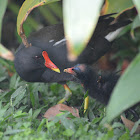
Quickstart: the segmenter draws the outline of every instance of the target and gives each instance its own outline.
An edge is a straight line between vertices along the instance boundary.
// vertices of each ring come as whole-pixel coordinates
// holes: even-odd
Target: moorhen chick
[[[101,75],[97,74],[97,72],[92,68],[91,67],[84,64],[77,64],[76,66],[69,68],[65,69],[64,71],[73,75],[80,80],[81,84],[82,83],[85,90],[86,91],[88,91],[88,95],[92,97],[98,101],[105,105],[107,105],[113,90],[120,76],[115,73],[106,73]]]
[[[20,77],[26,81],[31,82],[43,82],[50,83],[55,82],[59,83],[64,84],[64,89],[65,87],[67,93],[65,97],[59,102],[61,103],[66,100],[67,100],[71,93],[68,87],[65,83],[68,81],[77,81],[77,79],[70,74],[65,73],[62,71],[66,68],[71,67],[77,64],[82,63],[90,65],[100,58],[102,56],[111,48],[112,42],[116,35],[116,31],[117,31],[122,27],[127,25],[132,21],[128,20],[122,20],[122,18],[119,22],[112,17],[110,16],[114,14],[107,14],[109,15],[100,16],[95,30],[89,42],[84,50],[80,55],[76,61],[71,62],[67,59],[67,55],[66,40],[64,37],[64,33],[63,24],[54,25],[52,26],[46,27],[36,32],[31,34],[28,38],[28,42],[33,46],[26,48],[23,43],[19,46],[15,55],[15,61],[14,59],[15,68]],[[111,37],[109,33],[113,33]]]
[[[120,76],[119,77],[118,72],[110,73],[104,73],[101,75],[97,74],[97,73],[94,69],[87,65],[83,64],[77,64],[76,66],[69,68],[65,69],[64,71],[73,75],[77,78],[79,79],[79,80],[82,84],[86,93],[88,90],[88,95],[92,97],[98,101],[99,102],[105,105],[108,105],[108,103],[112,94],[112,92]],[[126,113],[127,115],[129,111],[136,119],[137,120],[139,119],[139,115],[135,110],[136,107],[140,105],[140,103],[137,103],[137,104],[126,110]],[[86,109],[87,109],[87,106],[83,108]],[[86,111],[85,109],[84,112]]]

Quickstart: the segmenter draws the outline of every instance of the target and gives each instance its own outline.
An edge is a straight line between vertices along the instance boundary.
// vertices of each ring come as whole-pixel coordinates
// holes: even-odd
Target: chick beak
[[[45,62],[45,66],[50,69],[56,72],[60,73],[60,71],[58,67],[51,61],[46,51],[43,51],[42,54],[43,58],[44,56]]]
[[[73,68],[75,67],[64,69],[64,72],[69,73],[75,75],[77,74],[73,71]]]

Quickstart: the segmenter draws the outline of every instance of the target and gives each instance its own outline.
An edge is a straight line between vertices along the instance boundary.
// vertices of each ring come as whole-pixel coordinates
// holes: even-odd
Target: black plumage
[[[104,72],[100,75],[98,74],[96,70],[95,70],[90,66],[83,64],[79,64],[75,66],[74,67],[65,69],[64,71],[73,75],[80,80],[78,81],[82,83],[85,90],[85,94],[88,90],[88,95],[92,97],[99,102],[105,105],[108,105],[108,103],[112,94],[114,88],[117,83],[118,80],[120,76],[118,73],[119,72]],[[135,111],[136,107],[140,105],[140,103],[137,103],[137,104],[133,106],[125,111],[125,112],[127,116],[130,112],[131,113],[137,121],[139,118],[139,114]]]
[[[67,58],[67,54],[66,41],[64,37],[64,34],[63,25],[61,24],[46,27],[36,32],[31,34],[28,38],[28,42],[32,44],[32,46],[28,48],[25,47],[22,42],[15,55],[15,60],[14,62],[17,73],[19,74],[21,78],[27,81],[32,82],[53,82],[64,83],[67,81],[75,81],[76,79],[71,75],[63,72],[63,68],[64,69],[68,67],[71,67],[79,63],[91,64],[93,63],[106,53],[111,47],[112,43],[107,40],[106,37],[109,33],[114,31],[121,27],[122,27],[130,23],[130,21],[128,20],[115,21],[113,17],[110,17],[112,14],[108,15],[102,16],[99,19],[97,26],[93,35],[90,40],[85,49],[81,54],[76,61],[72,62],[70,62]],[[46,51],[51,61],[60,69],[61,73],[58,73],[49,68],[46,67],[44,58],[42,55],[42,51]]]
[[[76,78],[78,78],[83,85],[86,93],[88,90],[88,95],[92,97],[103,104],[107,105],[113,90],[120,76],[115,73],[105,73],[101,75],[98,74],[94,69],[89,66],[82,64],[79,65],[77,65],[71,68],[65,69],[65,72],[73,74]]]

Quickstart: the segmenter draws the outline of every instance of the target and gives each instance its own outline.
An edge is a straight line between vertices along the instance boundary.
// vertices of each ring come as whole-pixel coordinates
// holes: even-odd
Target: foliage
[[[70,100],[70,106],[78,106],[80,109],[80,114],[81,118],[76,118],[66,111],[62,116],[56,116],[54,120],[49,123],[47,119],[43,118],[43,115],[48,108],[56,104],[64,95],[64,90],[61,85],[55,84],[33,83],[29,83],[22,81],[16,73],[13,64],[13,62],[6,60],[0,58],[0,127],[0,138],[5,140],[10,139],[29,139],[33,140],[56,139],[94,139],[103,140],[116,139],[123,140],[136,139],[136,140],[140,139],[140,135],[136,134],[132,131],[127,130],[124,125],[120,121],[120,117],[116,118],[123,110],[129,108],[133,104],[139,101],[139,85],[140,81],[139,74],[139,65],[140,61],[139,57],[140,39],[139,40],[140,34],[139,30],[140,24],[139,20],[140,14],[134,19],[131,25],[123,29],[115,44],[119,44],[119,47],[116,53],[112,56],[112,60],[119,59],[118,66],[119,69],[124,59],[129,58],[129,60],[134,60],[120,80],[114,91],[111,101],[107,109],[107,117],[103,106],[96,102],[92,99],[90,99],[90,106],[88,114],[83,115],[83,91],[82,87],[74,83],[69,83],[71,89],[73,89],[73,93],[72,100]],[[26,35],[28,35],[35,30],[42,26],[42,21],[45,20],[45,24],[53,24],[58,22],[62,20],[62,9],[60,3],[54,3],[44,6],[40,7],[31,13],[24,24],[24,28]],[[122,11],[128,8],[133,6],[132,1],[122,0],[117,1],[111,0],[106,0],[108,3],[108,9],[105,10],[105,13],[116,12],[120,13]],[[20,7],[14,2],[10,2],[8,5],[8,9],[17,17],[18,11]],[[106,123],[106,119],[110,121],[113,120],[112,124],[110,126],[109,124],[101,125],[101,121]],[[28,5],[30,0],[26,0],[27,6],[29,6],[24,12],[26,13],[30,8],[34,7],[34,5],[31,7]],[[140,4],[139,6],[138,0],[133,0],[133,1],[139,11]],[[86,13],[81,15],[83,19],[87,19],[87,15],[90,13]],[[82,32],[83,31],[77,40],[81,40],[80,37],[85,33],[82,26],[81,27]],[[131,114],[127,114],[129,119],[133,119],[133,116]],[[72,119],[70,120],[66,119],[68,115]],[[135,109],[139,114],[140,108]],[[87,12],[85,6],[83,12]],[[43,18],[43,20],[40,19],[40,14]],[[75,12],[75,16],[77,16],[78,12]],[[70,27],[69,31],[74,27]],[[79,48],[82,50],[84,46]],[[92,6],[90,3],[89,5],[91,8]],[[100,7],[96,7],[98,8],[97,13]],[[95,14],[96,17],[99,14]],[[128,87],[130,90],[127,89],[127,85]],[[73,8],[77,6],[72,6]],[[76,23],[77,23],[76,21],[72,21]],[[39,0],[36,2],[40,2]],[[6,5],[4,10],[6,9]],[[18,36],[18,40],[20,40]],[[134,58],[137,55],[135,59]]]
[[[138,0],[133,0],[133,2],[137,8],[139,15],[139,19],[140,17],[140,4]]]
[[[1,35],[2,21],[3,17],[7,6],[7,0],[3,1],[0,1],[0,7],[1,5],[0,9],[1,7],[0,18],[0,43],[1,41]]]
[[[134,5],[132,1],[122,0],[124,1],[120,0],[117,0],[119,1],[115,2],[112,0],[108,0],[109,5],[108,3],[109,6],[107,10],[107,13],[119,13],[125,10],[126,9],[127,9],[133,6]]]
[[[47,109],[51,106],[56,104],[64,94],[64,90],[61,85],[55,84],[50,85],[42,83],[29,83],[22,81],[16,73],[14,73],[14,68],[10,69],[14,76],[10,77],[9,76],[7,67],[0,64],[1,71],[0,76],[1,82],[0,80],[0,85],[4,89],[0,91],[0,138],[4,140],[11,139],[15,140],[16,139],[22,140],[29,139],[33,140],[56,139],[74,139],[72,140],[78,139],[82,140],[87,139],[92,139],[107,140],[112,139],[127,140],[131,138],[138,139],[140,136],[137,134],[133,134],[131,135],[130,131],[126,130],[123,124],[119,122],[119,118],[112,124],[111,128],[99,125],[99,124],[104,117],[104,107],[99,104],[92,99],[90,99],[89,115],[87,117],[86,115],[80,118],[76,118],[66,111],[63,115],[56,116],[54,120],[49,123],[47,119],[43,118],[43,115]],[[71,106],[81,106],[83,99],[83,94],[81,86],[75,86],[75,83],[69,83],[71,89],[73,89],[73,96],[70,102]],[[6,61],[1,59],[3,61],[8,65],[12,65],[10,61]],[[81,111],[81,115],[83,111],[81,107],[80,113]],[[67,117],[71,118],[71,120],[68,120]]]

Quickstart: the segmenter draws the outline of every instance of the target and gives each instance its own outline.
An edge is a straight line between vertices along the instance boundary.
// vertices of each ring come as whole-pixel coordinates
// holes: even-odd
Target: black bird
[[[118,76],[118,72],[106,73],[106,72],[101,75],[100,75],[91,67],[87,65],[83,64],[77,64],[76,66],[69,68],[65,69],[64,71],[73,75],[77,78],[79,79],[79,80],[82,84],[86,93],[88,90],[88,95],[92,97],[98,101],[99,102],[105,105],[108,105],[108,103],[112,94],[112,92],[120,76],[119,74]],[[139,115],[136,111],[135,108],[140,105],[140,102],[125,111],[126,115],[128,115],[128,113],[131,113],[137,121],[138,119],[139,121]],[[83,108],[86,109],[88,108]],[[86,111],[85,109],[84,111]]]
[[[115,73],[105,73],[101,75],[100,75],[92,68],[91,67],[84,64],[79,64],[75,66],[74,67],[65,69],[64,71],[73,75],[80,80],[81,84],[82,83],[85,90],[86,91],[88,91],[88,95],[92,97],[101,103],[105,105],[107,105],[113,90],[120,76]]]
[[[128,20],[122,20],[118,21],[111,17],[110,16],[114,14],[108,14],[110,15],[105,15],[100,17],[96,28],[90,40],[85,49],[81,54],[76,61],[72,62],[71,62],[67,59],[67,55],[66,40],[64,37],[64,33],[63,26],[62,24],[46,27],[32,34],[28,37],[28,41],[32,46],[28,48],[25,47],[23,43],[20,45],[15,55],[15,59],[14,64],[15,64],[15,68],[20,77],[26,81],[31,82],[44,82],[48,83],[55,82],[59,83],[64,84],[68,81],[76,81],[76,78],[69,74],[62,72],[66,68],[71,67],[79,63],[89,64],[89,65],[93,63],[106,53],[110,48],[111,50],[112,41],[114,37],[114,35],[113,34],[110,38],[110,33],[115,32],[115,36],[116,35],[116,31],[120,29],[122,27],[127,25],[132,21]],[[68,89],[69,93],[67,97],[67,94],[66,94],[65,98],[69,98],[68,97],[71,93]],[[64,87],[68,88],[66,84]]]

